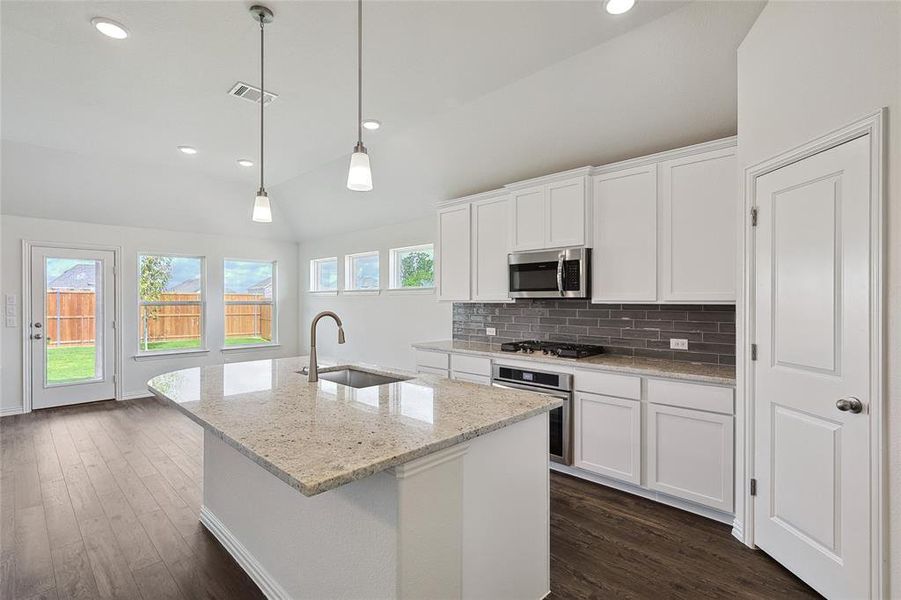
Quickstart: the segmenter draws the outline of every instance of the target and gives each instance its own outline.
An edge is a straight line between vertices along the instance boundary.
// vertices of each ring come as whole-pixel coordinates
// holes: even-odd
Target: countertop
[[[584,368],[654,377],[658,377],[729,386],[735,386],[735,368],[730,366],[625,356],[612,354],[602,354],[582,359],[562,358],[540,354],[529,354],[506,352],[500,350],[499,345],[491,345],[486,343],[450,340],[415,343],[411,345],[417,349],[483,356],[500,359],[533,361],[539,363],[564,365],[570,367]]]
[[[310,362],[307,356],[190,368],[164,374],[149,380],[148,387],[156,396],[173,404],[191,419],[305,495],[312,496],[540,414],[562,405],[561,401],[548,396],[448,380],[444,378],[360,365],[320,366],[320,374],[346,366],[407,378],[402,382],[357,389],[323,380],[311,384],[299,371]]]

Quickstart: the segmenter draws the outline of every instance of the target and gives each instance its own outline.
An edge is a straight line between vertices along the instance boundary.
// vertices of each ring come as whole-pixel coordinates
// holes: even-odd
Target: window
[[[224,265],[224,275],[225,345],[229,347],[272,344],[276,341],[275,332],[275,300],[276,262],[225,260]]]
[[[430,288],[434,287],[434,250],[432,244],[392,249],[390,253],[390,288],[395,289]]]
[[[379,254],[377,250],[371,252],[359,253],[346,256],[345,273],[346,280],[345,285],[345,290],[369,290],[374,291],[378,290],[380,286],[379,263]]]
[[[204,258],[161,255],[139,255],[139,347],[141,352],[167,352],[202,348],[204,344]]]
[[[336,291],[338,282],[338,266],[337,257],[325,258],[310,260],[310,291],[316,292],[323,291]]]

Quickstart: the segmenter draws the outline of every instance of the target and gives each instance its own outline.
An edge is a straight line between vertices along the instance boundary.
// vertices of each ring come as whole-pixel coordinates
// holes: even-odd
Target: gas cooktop
[[[530,354],[538,352],[549,355],[566,358],[583,358],[603,353],[605,349],[601,346],[582,344],[574,344],[551,342],[546,342],[534,340],[503,343],[500,350],[507,352],[516,352]]]

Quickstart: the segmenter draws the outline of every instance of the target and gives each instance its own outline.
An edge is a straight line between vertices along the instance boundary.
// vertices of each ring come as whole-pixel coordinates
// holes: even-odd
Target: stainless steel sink
[[[350,368],[332,371],[322,372],[319,373],[319,379],[331,381],[346,386],[354,388],[363,388],[405,381],[407,378],[388,376]]]

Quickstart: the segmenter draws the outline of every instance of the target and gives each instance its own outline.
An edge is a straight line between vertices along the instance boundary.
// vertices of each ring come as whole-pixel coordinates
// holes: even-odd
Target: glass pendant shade
[[[270,203],[267,193],[262,189],[258,191],[254,202],[252,218],[253,222],[272,223],[272,217]]]
[[[353,191],[370,191],[373,189],[369,155],[365,148],[359,143],[355,148],[351,157],[347,181],[347,188]]]

